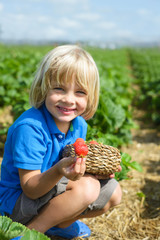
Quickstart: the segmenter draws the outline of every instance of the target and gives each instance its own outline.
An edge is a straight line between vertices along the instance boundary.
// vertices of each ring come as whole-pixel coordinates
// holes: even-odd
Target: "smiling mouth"
[[[67,112],[72,112],[76,110],[74,109],[66,108],[58,106],[57,107],[60,111]]]

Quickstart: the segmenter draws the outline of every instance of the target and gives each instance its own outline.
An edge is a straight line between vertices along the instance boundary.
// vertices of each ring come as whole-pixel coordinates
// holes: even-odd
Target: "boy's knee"
[[[116,206],[116,205],[120,204],[122,197],[122,191],[120,185],[118,184],[112,195],[110,199],[110,207]]]
[[[108,208],[110,208],[115,206],[119,204],[120,204],[122,197],[122,193],[120,185],[118,184],[111,197],[109,201],[108,203],[107,201],[107,203],[102,210],[104,214],[105,213],[110,209]]]
[[[81,191],[78,193],[82,194],[83,198],[84,201],[86,205],[88,205],[94,202],[98,197],[100,193],[100,182],[94,177],[90,175],[87,175],[83,177],[81,182],[79,191]]]

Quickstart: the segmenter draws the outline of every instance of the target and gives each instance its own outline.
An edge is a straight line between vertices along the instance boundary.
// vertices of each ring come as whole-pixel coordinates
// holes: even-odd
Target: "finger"
[[[62,159],[57,163],[59,171],[65,176],[68,178],[70,174],[72,174],[74,171],[74,167],[76,159],[76,158],[71,157],[67,157]]]
[[[122,170],[121,164],[120,166],[119,164],[118,171],[119,172],[123,171]]]
[[[70,165],[75,164],[76,160],[76,157],[66,157],[60,160],[60,162],[61,162],[63,167],[72,166]]]
[[[100,176],[99,175],[95,175],[96,178],[99,179],[100,179]]]
[[[75,166],[75,171],[77,174],[84,175],[86,167],[85,164],[85,159],[83,158],[77,158]]]
[[[115,176],[114,172],[113,174],[110,174],[109,176],[110,178],[114,178]]]
[[[79,173],[81,168],[81,158],[77,158],[75,164],[74,168],[75,172],[75,173]]]
[[[83,174],[84,175],[86,168],[86,166],[85,161],[86,163],[86,158],[82,158],[81,161],[81,162],[80,174]]]

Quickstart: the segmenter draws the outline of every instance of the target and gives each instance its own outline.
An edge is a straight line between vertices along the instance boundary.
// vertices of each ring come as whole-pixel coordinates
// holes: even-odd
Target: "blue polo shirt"
[[[80,116],[77,117],[72,121],[70,129],[66,135],[59,130],[56,125],[51,115],[46,108],[44,104],[43,106],[38,109],[33,108],[33,107],[23,113],[14,123],[9,129],[6,142],[5,144],[4,155],[1,167],[0,192],[0,212],[6,212],[11,214],[15,204],[19,196],[22,192],[18,171],[18,168],[29,170],[41,170],[42,173],[58,162],[61,157],[61,153],[64,147],[68,144],[74,143],[77,138],[81,138],[85,139],[87,131],[87,124],[84,119]]]

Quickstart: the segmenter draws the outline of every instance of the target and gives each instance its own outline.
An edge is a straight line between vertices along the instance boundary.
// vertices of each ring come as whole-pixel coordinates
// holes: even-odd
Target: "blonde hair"
[[[82,115],[86,120],[92,117],[97,109],[99,98],[99,75],[97,67],[93,59],[90,54],[78,46],[74,45],[65,45],[54,48],[44,57],[36,74],[30,90],[30,104],[36,108],[39,108],[44,102],[48,91],[53,83],[61,84],[63,82],[67,82],[71,81],[73,74],[75,77],[78,85],[85,89],[88,94],[88,98],[87,107],[85,111]]]

